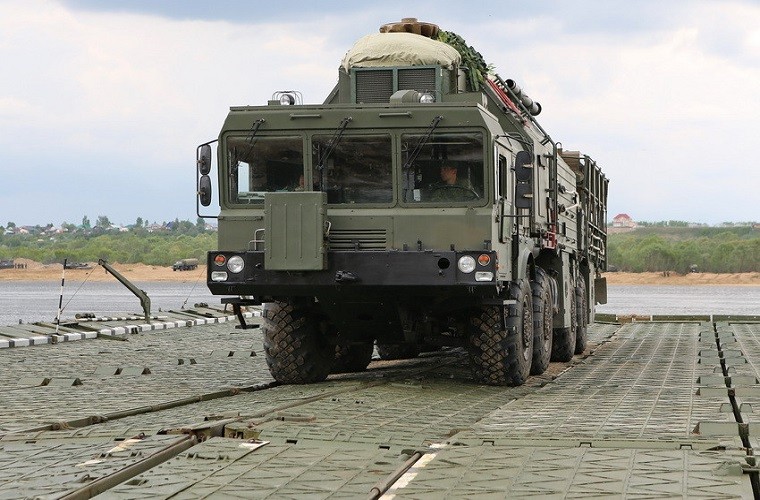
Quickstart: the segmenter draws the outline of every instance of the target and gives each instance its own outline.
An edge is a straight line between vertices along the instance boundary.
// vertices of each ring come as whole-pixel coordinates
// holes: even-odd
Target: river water
[[[760,315],[760,286],[667,286],[609,285],[608,290],[608,304],[597,306],[597,312],[617,314],[661,315],[712,314]],[[50,282],[0,281],[0,325],[11,325],[20,322],[53,321],[57,314],[60,292],[60,283]],[[75,283],[64,288],[62,318],[72,318],[77,313],[92,313],[105,316],[129,313],[143,315],[138,298],[116,281]],[[203,282],[194,283],[160,282],[135,283],[150,296],[152,313],[157,314],[162,310],[188,308],[199,302],[220,306],[220,298],[210,294]]]

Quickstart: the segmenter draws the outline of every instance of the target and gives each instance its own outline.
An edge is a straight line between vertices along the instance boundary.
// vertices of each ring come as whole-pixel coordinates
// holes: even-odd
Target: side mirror
[[[533,204],[533,178],[532,155],[527,151],[520,151],[516,154],[515,161],[515,177],[516,181],[515,188],[515,207],[519,209],[532,208]]]
[[[197,160],[197,166],[200,174],[205,176],[209,174],[211,167],[211,148],[209,144],[206,144],[199,147],[199,150]]]
[[[200,177],[198,189],[198,195],[201,205],[205,206],[209,206],[211,204],[212,194],[212,185],[210,177],[205,174]]]
[[[531,154],[526,151],[520,151],[516,154],[515,161],[515,173],[517,182],[531,182],[533,175],[533,171],[531,163]]]
[[[525,183],[517,183],[515,190],[515,208],[521,209],[528,208],[532,208],[533,200],[533,190],[531,184]]]

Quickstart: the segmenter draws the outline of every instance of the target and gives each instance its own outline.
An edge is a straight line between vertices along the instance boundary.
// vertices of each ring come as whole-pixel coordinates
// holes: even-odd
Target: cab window
[[[347,134],[342,136],[330,152],[330,145],[333,135],[315,135],[312,139],[312,157],[314,190],[321,190],[327,193],[328,204],[389,204],[393,202],[392,159],[392,145],[390,135],[372,135],[352,136]]]
[[[242,136],[227,139],[227,159],[229,167],[229,197],[231,202],[237,204],[254,204],[263,203],[264,193],[282,191],[296,191],[305,189],[303,159],[303,141],[301,137],[256,137],[250,138]]]
[[[404,134],[401,138],[403,160],[406,167],[402,173],[402,198],[405,203],[464,204],[481,204],[484,197],[484,158],[482,133],[441,133],[433,134],[426,141],[424,135],[412,134]],[[412,159],[412,154],[416,150],[420,152]]]

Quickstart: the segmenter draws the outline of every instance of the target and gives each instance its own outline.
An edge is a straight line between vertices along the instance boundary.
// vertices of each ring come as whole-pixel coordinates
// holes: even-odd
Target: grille
[[[421,69],[398,69],[398,90],[404,90],[411,89],[419,91],[432,91],[436,89],[435,70],[434,68],[425,68]]]
[[[355,73],[356,83],[356,103],[387,103],[394,91],[393,86],[393,70],[370,70],[368,71],[358,71]]]
[[[351,250],[372,251],[381,251],[386,250],[387,242],[387,233],[386,229],[352,229],[348,230],[332,229],[329,234],[329,250]]]

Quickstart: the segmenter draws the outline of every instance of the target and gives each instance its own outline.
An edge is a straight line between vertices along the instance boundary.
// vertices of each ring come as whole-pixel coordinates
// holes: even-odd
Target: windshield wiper
[[[248,145],[248,149],[247,152],[250,152],[252,150],[255,143],[255,138],[261,126],[265,121],[264,119],[258,119],[254,121],[254,122],[246,138],[246,141]]]
[[[421,152],[423,147],[427,144],[433,132],[443,118],[443,116],[436,116],[432,121],[426,133],[417,143],[409,155],[408,158],[403,167],[404,170],[408,170],[415,161]]]
[[[403,197],[404,201],[411,201],[407,196],[413,191],[414,185],[414,173],[411,167],[414,163],[424,147],[428,142],[433,132],[444,117],[439,115],[433,119],[426,133],[416,144],[408,156],[406,161],[402,167],[402,171],[404,175],[404,190]]]
[[[339,124],[318,161],[317,167],[320,177],[319,184],[320,190],[324,190],[324,170],[325,164],[335,149],[341,138],[348,124],[352,121],[352,117],[345,117]]]

